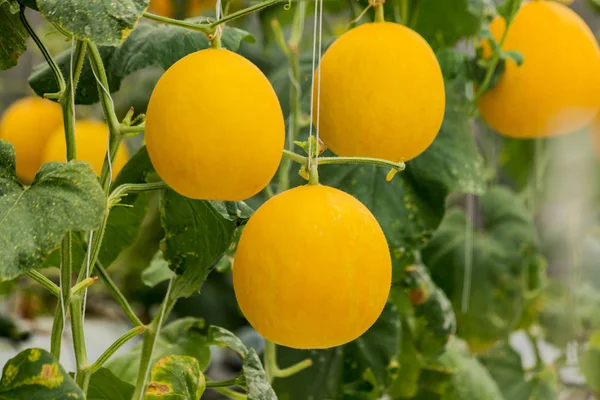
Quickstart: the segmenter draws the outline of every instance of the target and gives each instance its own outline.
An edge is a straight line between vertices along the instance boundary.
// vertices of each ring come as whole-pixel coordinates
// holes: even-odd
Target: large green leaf
[[[91,376],[88,390],[86,400],[131,400],[134,390],[134,386],[120,379],[107,368],[101,368]]]
[[[288,378],[275,381],[275,389],[280,400],[329,399],[366,399],[376,393],[383,393],[390,384],[397,371],[397,357],[400,350],[401,329],[399,312],[395,305],[387,304],[382,314],[373,326],[358,339],[346,345],[326,350],[313,350],[309,352],[280,347],[278,351],[278,362],[280,366],[288,366],[308,358],[312,359],[312,366]]]
[[[157,64],[165,70],[177,61],[190,53],[210,47],[210,43],[203,33],[167,25],[140,24],[127,38],[119,48],[107,47],[100,47],[100,51],[106,70],[110,91],[115,92],[119,90],[121,82],[126,76],[144,68]],[[96,82],[88,62],[86,62],[82,71],[75,102],[81,104],[93,104],[99,100]],[[58,88],[51,71],[45,63],[35,69],[29,80],[30,85],[39,96],[45,93],[57,92]],[[237,51],[242,40],[253,40],[252,36],[247,32],[234,28],[227,27],[223,29],[222,42],[224,47],[232,51]],[[55,59],[64,75],[69,73],[70,52],[64,52]]]
[[[2,26],[2,33],[0,36],[0,70],[10,69],[16,65],[20,56],[26,49],[26,42],[28,34],[20,19],[19,12],[20,7],[16,0],[0,0],[0,26]]]
[[[433,379],[421,379],[420,386],[420,391],[416,398],[420,400],[438,399],[443,400],[505,400],[496,383],[482,364],[474,357],[462,349],[454,343],[436,362],[436,368],[429,371],[434,372]],[[451,378],[447,381],[440,379],[440,371],[443,375],[444,368],[451,374]]]
[[[44,349],[33,348],[23,351],[7,362],[3,369],[2,377],[0,381],[0,400],[60,399],[85,399],[84,394],[75,382],[52,355]]]
[[[480,193],[484,190],[482,160],[476,148],[469,122],[468,111],[469,104],[465,95],[465,83],[459,79],[446,82],[447,102],[448,104],[442,128],[432,145],[421,155],[407,163],[407,169],[399,174],[390,182],[386,182],[385,178],[388,171],[381,168],[366,166],[323,166],[320,170],[321,182],[341,189],[355,196],[371,210],[381,225],[386,235],[395,263],[400,262],[406,252],[425,245],[439,224],[444,214],[444,199],[449,192]]]
[[[160,210],[162,224],[165,231],[165,238],[163,244],[163,254],[170,267],[177,275],[173,285],[172,298],[188,297],[197,292],[209,273],[213,265],[231,244],[236,226],[236,222],[227,219],[212,206],[210,202],[185,198],[171,190],[166,190],[162,196]]]
[[[515,326],[522,312],[527,288],[526,279],[530,263],[539,261],[539,245],[536,230],[530,215],[516,195],[506,188],[498,186],[491,189],[479,199],[481,207],[481,215],[477,214],[476,222],[482,225],[481,229],[473,226],[472,257],[472,268],[471,285],[463,286],[465,279],[465,253],[467,225],[473,222],[467,221],[463,209],[453,209],[449,210],[442,224],[428,245],[422,252],[424,262],[430,269],[433,280],[441,287],[451,300],[457,316],[458,326],[458,335],[466,339],[473,350],[478,352],[486,350]],[[463,290],[469,291],[467,307],[463,309]]]
[[[484,18],[485,4],[485,0],[446,0],[441,2],[436,0],[420,0],[416,2],[416,6],[413,12],[414,18],[410,21],[415,24],[412,27],[426,39],[434,49],[453,46],[462,38],[476,35],[480,29]]]
[[[127,37],[136,25],[142,14],[148,6],[149,0],[121,0],[117,2],[110,0],[97,0],[93,1],[83,0],[37,0],[37,5],[40,11],[48,21],[68,32],[73,34],[77,39],[83,40],[88,39],[100,45],[118,45]]]
[[[206,380],[201,370],[197,359],[192,357],[181,355],[168,355],[157,361],[152,368],[150,379],[146,392],[144,396],[144,400],[199,400],[206,389]]]
[[[65,232],[89,230],[98,227],[105,209],[105,198],[97,177],[87,162],[78,161],[66,163],[55,162],[44,164],[36,176],[31,186],[24,186],[15,175],[15,156],[13,146],[4,140],[0,140],[0,211],[0,267],[0,281],[9,280],[40,266],[51,251],[58,247]]]
[[[152,362],[154,364],[161,358],[168,355],[184,355],[193,357],[198,360],[200,369],[203,370],[207,368],[210,358],[210,352],[205,334],[205,326],[203,321],[195,318],[187,317],[178,320],[164,327],[161,331],[153,353]],[[107,362],[106,367],[123,381],[135,385],[143,342],[138,342],[128,353],[112,358]]]

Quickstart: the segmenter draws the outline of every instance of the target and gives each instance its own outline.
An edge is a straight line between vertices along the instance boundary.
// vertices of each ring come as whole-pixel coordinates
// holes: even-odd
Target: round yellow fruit
[[[187,0],[185,4],[185,16],[196,16],[210,8],[215,8],[216,0]],[[149,11],[167,17],[175,17],[174,0],[151,0],[150,2]]]
[[[100,175],[107,150],[108,143],[109,129],[105,123],[97,121],[85,120],[75,122],[75,129],[76,151],[76,159],[86,161],[89,163],[96,174]],[[61,129],[56,130],[49,140],[43,154],[42,159],[43,163],[54,161],[64,162],[66,159],[66,149],[64,127],[59,128]],[[115,179],[118,173],[126,163],[128,159],[128,153],[124,144],[121,144],[112,164],[112,177]]]
[[[156,171],[171,188],[184,196],[195,199],[236,201],[249,198],[264,189],[276,172],[282,156],[285,130],[283,114],[275,92],[264,74],[253,64],[242,56],[224,49],[207,49],[190,54],[171,66],[160,79],[152,94],[147,111],[145,136],[148,153]]]
[[[584,21],[571,9],[554,1],[535,1],[522,5],[509,29],[503,47],[505,51],[518,51],[524,56],[524,63],[519,67],[511,60],[506,60],[506,69],[495,87],[481,97],[479,105],[482,117],[493,129],[504,135],[517,138],[547,137],[572,132],[586,126],[595,116],[600,105],[600,52],[596,39]],[[499,17],[490,24],[490,32],[499,41],[505,29],[505,20]]]
[[[362,335],[379,317],[388,297],[391,284],[391,259],[386,239],[377,221],[367,208],[351,195],[327,186],[308,185],[289,190],[270,199],[255,212],[244,229],[239,242],[233,267],[233,278],[235,293],[241,310],[252,326],[267,339],[279,345],[301,349],[329,348],[347,343]]]
[[[410,160],[422,153],[433,141],[441,126],[445,108],[445,93],[443,77],[438,62],[432,49],[420,35],[409,28],[394,23],[378,22],[364,24],[347,32],[333,43],[323,56],[319,70],[320,80],[320,99],[317,105],[319,75],[316,76],[314,86],[313,117],[314,123],[319,125],[320,137],[331,150],[340,156],[376,157],[397,162]]]
[[[16,171],[19,178],[26,183],[33,181],[35,175],[42,163],[42,154],[48,140],[55,130],[62,125],[63,121],[61,107],[56,103],[37,97],[26,97],[15,102],[6,110],[0,122],[0,138],[8,141],[14,146],[16,157]]]

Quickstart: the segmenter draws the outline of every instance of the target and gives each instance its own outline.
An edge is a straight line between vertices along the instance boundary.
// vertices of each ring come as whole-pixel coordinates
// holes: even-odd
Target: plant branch
[[[401,171],[405,169],[405,162],[395,162],[376,158],[358,157],[321,157],[317,160],[319,165],[344,164],[363,164],[372,165],[389,168],[394,170]],[[302,165],[308,165],[308,157],[303,156],[285,149],[283,152],[283,156]]]
[[[143,397],[146,390],[148,375],[152,366],[151,364],[152,354],[162,326],[164,321],[168,316],[175,301],[171,299],[171,291],[173,286],[174,278],[172,277],[169,282],[168,288],[159,311],[150,324],[145,332],[138,374],[134,393],[132,397],[133,400],[142,400]]]
[[[85,279],[73,286],[71,292],[72,296],[73,296],[77,294],[86,288],[87,288],[93,284],[98,278],[96,277],[90,277],[86,279]]]
[[[102,367],[114,353],[126,343],[133,338],[138,335],[142,333],[146,330],[146,326],[136,326],[116,340],[93,364],[86,370],[86,374],[90,375],[94,373]]]
[[[130,193],[134,193],[152,191],[160,190],[169,188],[167,184],[161,181],[161,182],[146,183],[136,184],[124,184],[119,186],[112,191],[109,197],[108,201],[109,207],[113,207],[115,205],[119,203],[120,199]]]
[[[194,23],[170,18],[146,12],[143,13],[143,17],[154,21],[204,33],[208,36],[213,35],[217,27],[222,24],[260,10],[282,1],[284,0],[267,0],[250,7],[243,9],[228,15],[218,20],[208,23]]]
[[[104,282],[108,289],[119,304],[125,313],[132,323],[136,326],[143,326],[143,324],[139,318],[138,318],[133,309],[123,294],[112,280],[105,269],[99,261],[96,261],[96,269],[99,275]]]
[[[265,344],[264,358],[265,360],[265,372],[269,383],[272,384],[275,378],[282,378],[291,376],[311,366],[312,366],[312,359],[308,358],[287,368],[282,369],[278,368],[276,352],[276,344],[267,340],[266,339]]]
[[[121,124],[120,127],[120,132],[122,136],[128,137],[136,135],[142,132],[144,132],[145,128],[145,123],[141,123],[143,124],[132,126],[128,126]]]
[[[27,275],[41,285],[51,292],[54,296],[59,297],[60,295],[60,288],[53,282],[45,276],[36,270],[27,271]]]
[[[207,388],[228,387],[239,385],[240,381],[240,377],[238,375],[238,377],[231,379],[223,381],[211,381],[207,380],[206,382],[206,386]]]
[[[86,377],[83,372],[88,366],[88,357],[85,342],[85,338],[83,326],[83,304],[81,295],[78,294],[72,297],[70,305],[71,323],[73,342],[77,368],[76,371],[76,381],[85,393],[86,392],[87,386]]]
[[[56,81],[59,88],[59,93],[64,92],[66,84],[62,73],[56,64],[41,40],[37,35],[34,30],[29,23],[26,17],[25,12],[26,7],[22,4],[20,7],[20,18],[23,25],[26,29],[31,37],[34,41],[51,69]]]
[[[230,389],[222,387],[212,387],[211,389],[231,399],[236,400],[247,400],[248,396],[247,395],[242,393],[236,392]]]

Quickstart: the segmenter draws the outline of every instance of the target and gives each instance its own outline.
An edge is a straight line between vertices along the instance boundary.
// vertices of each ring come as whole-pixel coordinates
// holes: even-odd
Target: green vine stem
[[[53,282],[45,276],[36,270],[27,271],[27,275],[35,281],[45,288],[55,296],[58,297],[60,296],[60,288]]]
[[[135,388],[132,398],[134,400],[142,400],[146,389],[148,377],[151,367],[152,354],[157,340],[159,336],[161,327],[168,316],[176,300],[171,299],[171,291],[173,284],[174,278],[171,278],[165,296],[158,313],[155,316],[145,332],[141,356]]]
[[[277,20],[272,20],[272,27],[276,37],[280,48],[287,57],[288,61],[288,68],[290,79],[290,113],[288,121],[288,132],[286,146],[287,151],[293,151],[295,141],[299,133],[302,122],[301,98],[302,94],[300,82],[299,46],[304,30],[307,2],[299,2],[296,7],[289,41],[286,43],[280,26]],[[277,191],[282,192],[288,189],[290,185],[289,179],[291,160],[285,157],[282,161],[278,174],[278,186]]]
[[[124,184],[119,186],[112,191],[109,197],[108,202],[109,208],[110,208],[119,203],[120,199],[130,193],[134,193],[152,191],[167,189],[168,185],[162,181],[158,182],[135,184]]]
[[[23,4],[20,7],[20,18],[23,25],[26,29],[31,37],[34,41],[51,69],[56,80],[59,88],[59,94],[62,94],[64,92],[66,84],[62,73],[56,64],[46,48],[29,23],[26,17],[25,12],[26,8]]]
[[[490,60],[482,84],[478,87],[475,95],[472,101],[472,107],[469,115],[474,115],[477,108],[477,104],[482,96],[488,89],[497,66],[500,60],[500,52],[505,41],[511,24],[514,19],[510,19],[506,24],[506,26],[502,36],[498,44],[498,51],[495,51]]]
[[[143,326],[143,324],[139,318],[138,318],[133,309],[123,294],[112,280],[105,269],[99,261],[96,261],[96,270],[106,286],[132,323],[136,326]]]
[[[85,371],[86,375],[90,376],[94,373],[98,371],[114,353],[126,343],[133,338],[138,335],[142,333],[146,330],[146,326],[137,326],[127,332],[118,339]]]
[[[364,157],[321,157],[317,160],[319,165],[346,164],[360,164],[373,165],[392,169],[398,171],[403,171],[405,168],[405,162],[395,162],[381,159]],[[308,165],[308,157],[303,156],[287,150],[283,150],[283,156],[304,166]]]
[[[206,388],[229,387],[238,385],[242,382],[239,376],[237,377],[232,379],[221,381],[209,381],[211,380],[206,381]]]
[[[211,389],[231,399],[236,400],[247,400],[248,396],[245,394],[237,392],[227,388],[221,387],[213,387]]]
[[[374,22],[385,22],[384,11],[384,7],[383,5],[384,1],[379,0],[375,0],[373,1],[375,12]]]
[[[83,327],[83,301],[81,294],[78,294],[72,297],[70,305],[72,336],[76,362],[76,381],[85,393],[86,392],[87,384],[83,371],[88,367],[88,360]]]
[[[410,11],[410,7],[409,0],[400,0],[401,24],[407,26],[409,25]]]
[[[98,278],[96,277],[92,277],[85,279],[72,287],[71,294],[73,296],[79,293],[86,288],[90,287]]]
[[[276,348],[276,344],[267,340],[265,342],[264,358],[265,360],[265,372],[270,385],[274,380],[276,378],[282,378],[291,376],[311,366],[312,366],[312,359],[308,358],[289,367],[284,369],[280,369],[277,363]]]
[[[252,6],[230,14],[218,20],[208,23],[199,24],[165,17],[146,12],[143,13],[143,16],[148,19],[167,24],[205,33],[207,35],[212,35],[218,26],[230,21],[247,15],[283,1],[284,0],[267,0]]]

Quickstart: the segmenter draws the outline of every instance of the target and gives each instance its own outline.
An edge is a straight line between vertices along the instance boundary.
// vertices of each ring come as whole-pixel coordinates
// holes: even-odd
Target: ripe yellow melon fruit
[[[186,16],[196,16],[210,8],[215,8],[216,4],[216,0],[186,0],[185,7],[185,12]],[[149,11],[167,17],[175,17],[175,0],[151,0],[150,2]]]
[[[75,127],[76,153],[76,159],[79,160],[87,161],[95,172],[100,175],[107,150],[109,131],[108,126],[103,122],[88,120],[76,121]],[[43,154],[42,160],[44,163],[52,161],[59,161],[64,162],[66,159],[66,147],[64,126],[55,131],[49,140]],[[126,163],[128,159],[128,153],[126,148],[122,142],[112,164],[112,177],[115,179],[118,173]]]
[[[362,25],[350,30],[334,42],[323,56],[319,70],[320,78],[319,125],[320,137],[331,150],[341,156],[356,156],[381,158],[397,162],[410,160],[422,153],[433,141],[439,130],[443,119],[445,107],[445,93],[443,77],[436,57],[430,46],[419,34],[408,28],[394,23],[379,22]],[[314,85],[313,120],[317,124],[317,91],[319,78],[317,74]]]
[[[481,97],[479,105],[482,117],[493,129],[504,135],[517,138],[547,137],[571,132],[584,127],[594,118],[600,105],[600,52],[596,39],[584,21],[572,9],[553,1],[535,1],[522,5],[509,29],[502,50],[517,50],[524,56],[524,63],[519,67],[511,60],[507,60],[505,72],[495,87]],[[491,34],[499,41],[505,29],[505,20],[498,16],[490,25]]]
[[[57,128],[63,124],[62,111],[58,104],[38,97],[26,97],[15,102],[6,110],[0,122],[0,138],[8,141],[14,146],[16,157],[16,171],[19,178],[26,183],[33,181],[35,175],[42,163],[42,153],[49,138]]]
[[[152,94],[146,114],[146,142],[149,155],[155,170],[170,187],[184,196],[197,199],[234,201],[246,199],[260,192],[270,181],[276,172],[282,156],[285,129],[282,111],[275,92],[264,74],[251,62],[239,55],[224,49],[207,49],[188,55],[169,68],[160,79]]]
[[[267,339],[277,344],[300,349],[330,348],[352,341],[364,333],[379,317],[387,300],[391,283],[391,260],[386,239],[377,221],[366,207],[349,194],[327,186],[309,185],[288,190],[270,199],[257,210],[246,225],[239,242],[233,267],[234,290],[241,310],[252,326]]]

